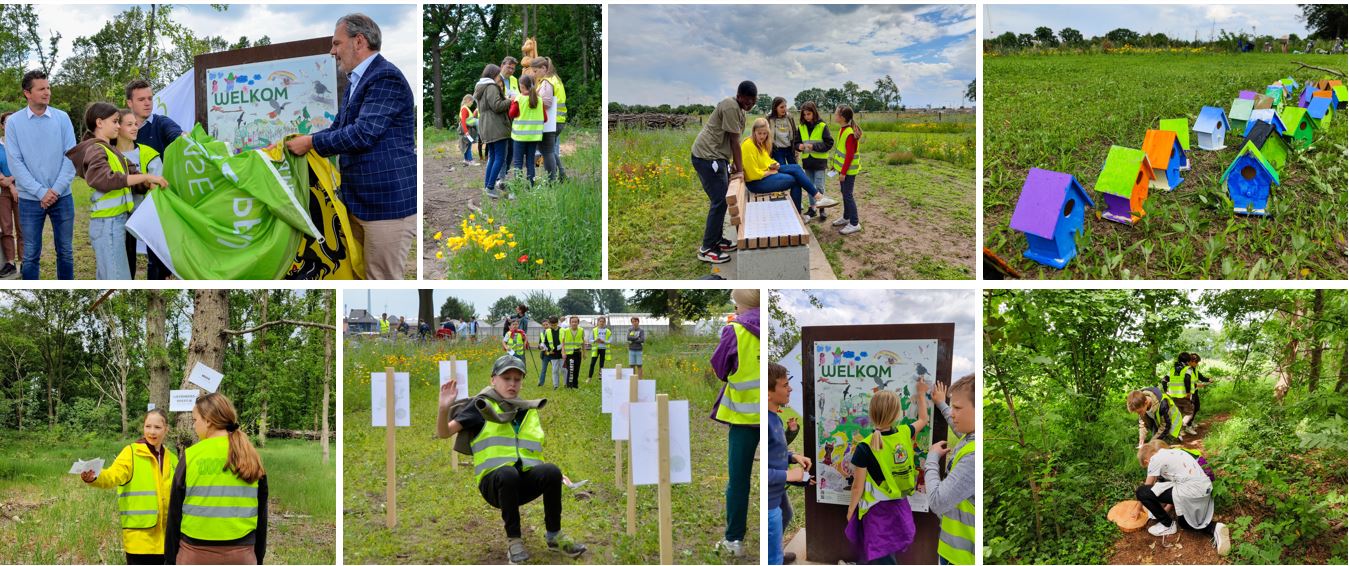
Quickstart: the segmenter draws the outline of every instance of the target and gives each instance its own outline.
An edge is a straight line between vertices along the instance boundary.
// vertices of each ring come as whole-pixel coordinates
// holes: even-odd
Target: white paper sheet
[[[454,375],[457,380],[457,399],[467,399],[469,396],[469,385],[468,360],[454,360]],[[442,386],[450,380],[451,376],[451,364],[449,360],[443,360],[439,362],[439,374],[440,378],[439,382]]]
[[[187,389],[183,390],[170,390],[170,403],[169,412],[191,412],[201,390],[193,389]]]
[[[611,414],[611,440],[628,440],[630,404],[626,397],[629,387],[628,380],[617,380],[615,387],[620,392],[613,412]],[[656,395],[655,380],[638,380],[638,402],[654,402]]]
[[[96,475],[103,469],[104,461],[102,458],[96,458],[89,460],[83,460],[79,459],[74,463],[68,473],[73,474],[81,474],[85,471],[90,470],[94,471]]]
[[[632,439],[630,447],[634,485],[651,485],[659,483],[659,436],[658,407],[656,402],[643,402],[632,405]],[[689,434],[689,405],[687,400],[673,400],[668,402],[670,466],[670,480],[672,484],[691,483],[691,454]]]
[[[209,393],[213,393],[217,391],[223,377],[223,374],[208,366],[198,361],[194,366],[189,376],[189,383],[197,385]]]
[[[396,372],[394,384],[395,404],[395,426],[410,426],[410,375],[405,372]],[[371,394],[372,416],[371,425],[379,427],[385,426],[386,420],[386,376],[385,372],[371,373]]]
[[[602,414],[611,414],[620,394],[625,399],[627,394],[627,385],[624,385],[621,393],[615,390],[615,382],[618,380],[625,380],[632,377],[635,374],[633,368],[623,368],[623,377],[616,377],[617,368],[605,368],[601,370],[601,386],[602,390],[601,407]]]

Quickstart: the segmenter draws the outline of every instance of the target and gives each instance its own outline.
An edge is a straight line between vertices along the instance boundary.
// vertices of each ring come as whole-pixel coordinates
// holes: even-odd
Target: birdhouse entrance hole
[[[1255,179],[1256,175],[1256,171],[1254,167],[1248,165],[1243,167],[1241,171],[1241,175],[1245,180],[1250,181]]]
[[[1062,213],[1063,217],[1069,217],[1075,208],[1076,200],[1069,198],[1065,204]]]
[[[1299,127],[1300,130],[1304,130],[1307,128],[1307,124],[1304,120],[1303,122],[1300,122]]]
[[[1215,123],[1215,131],[1221,131],[1222,127],[1222,123],[1223,122],[1219,121]]]

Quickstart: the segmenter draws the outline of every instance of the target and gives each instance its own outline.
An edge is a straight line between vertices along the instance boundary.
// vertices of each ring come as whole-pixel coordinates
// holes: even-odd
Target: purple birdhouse
[[[1072,175],[1033,167],[1028,173],[1010,223],[1010,227],[1025,234],[1028,244],[1024,257],[1053,268],[1062,269],[1076,254],[1076,238],[1084,226],[1085,208],[1095,206],[1086,191]]]

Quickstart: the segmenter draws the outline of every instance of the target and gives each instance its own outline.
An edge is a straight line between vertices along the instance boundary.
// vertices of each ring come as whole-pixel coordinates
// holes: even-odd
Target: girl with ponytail
[[[849,106],[841,105],[836,110],[834,117],[840,128],[838,142],[830,152],[830,165],[839,175],[841,192],[843,196],[844,216],[831,224],[839,229],[840,234],[848,235],[861,230],[860,222],[856,202],[853,193],[856,177],[861,168],[860,157],[860,147],[862,132],[855,120],[853,111]]]
[[[186,450],[174,478],[170,505],[165,564],[262,564],[265,553],[267,526],[267,479],[260,456],[238,421],[238,414],[228,398],[217,392],[198,397],[192,412],[194,431],[199,441]]]
[[[535,77],[529,72],[525,72],[519,79],[519,93],[511,103],[508,115],[513,119],[511,126],[512,154],[512,169],[524,168],[531,187],[535,179],[535,151],[543,139],[547,115],[547,110],[539,94]]]

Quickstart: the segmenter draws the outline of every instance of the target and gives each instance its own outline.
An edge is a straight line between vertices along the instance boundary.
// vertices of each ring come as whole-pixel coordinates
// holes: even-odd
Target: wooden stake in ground
[[[623,489],[623,458],[624,452],[622,440],[615,440],[615,464],[614,468],[615,474],[615,487],[619,489]],[[622,379],[622,368],[621,364],[616,364],[615,369],[615,379]],[[604,372],[601,367],[601,374]]]
[[[396,503],[396,452],[395,445],[396,441],[395,400],[395,373],[393,367],[386,367],[386,419],[385,423],[386,429],[386,527],[390,529],[394,528],[397,522]]]
[[[627,535],[636,535],[636,492],[631,460],[628,465],[627,502]],[[631,431],[632,407],[638,400],[638,378],[634,374],[629,380],[629,403],[626,409],[629,411],[627,421],[628,435],[628,442],[632,443]]]
[[[664,565],[673,564],[670,455],[670,444],[669,399],[668,394],[657,394],[659,436],[659,470],[658,503],[660,554],[660,563]]]

